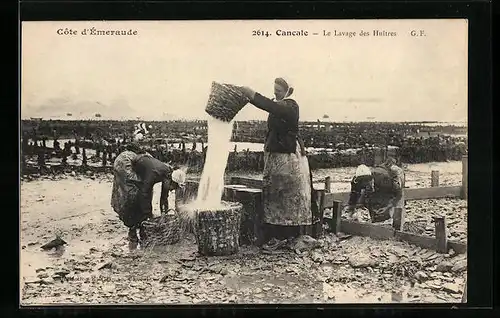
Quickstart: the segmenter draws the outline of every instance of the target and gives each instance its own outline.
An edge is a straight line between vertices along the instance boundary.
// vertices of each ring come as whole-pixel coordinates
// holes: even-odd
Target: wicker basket
[[[234,254],[239,251],[239,242],[240,230],[241,214],[243,207],[241,203],[223,202],[226,207],[216,210],[210,211],[198,210],[196,218],[195,233],[199,254],[207,256],[221,256]]]
[[[141,222],[144,229],[146,238],[141,241],[142,246],[147,247],[161,246],[170,245],[174,244],[180,241],[180,222],[177,213],[170,214],[162,214],[161,216]]]
[[[226,122],[231,122],[236,115],[249,101],[249,100],[241,91],[237,86],[226,84],[220,84],[216,82],[212,82],[211,92],[205,110],[207,113],[213,117]]]

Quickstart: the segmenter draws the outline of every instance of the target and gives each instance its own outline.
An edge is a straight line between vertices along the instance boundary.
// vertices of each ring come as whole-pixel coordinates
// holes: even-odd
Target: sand
[[[380,264],[393,264],[392,252],[408,253],[415,247],[396,242],[354,237],[340,242],[329,243],[328,248],[303,255],[265,255],[250,247],[243,247],[238,255],[231,258],[196,258],[196,244],[190,235],[178,244],[159,251],[139,250],[129,251],[126,236],[127,230],[110,206],[111,188],[111,175],[85,177],[67,175],[21,183],[20,256],[21,304],[56,304],[205,303],[235,302],[240,303],[296,303],[313,302],[317,303],[382,302],[456,302],[460,300],[466,272],[456,273],[435,273],[435,264],[425,269],[425,274],[435,276],[426,283],[419,284],[408,291],[408,282],[393,280],[399,276],[379,267],[360,269],[351,267],[346,260],[359,253],[360,247],[388,259]],[[430,164],[426,167],[410,166],[407,178],[423,185],[430,183]],[[441,170],[441,177],[450,185],[460,185],[459,163],[451,163],[449,170]],[[59,232],[68,244],[64,250],[44,252],[39,247],[55,237]],[[349,169],[328,172],[344,187],[348,187]],[[459,222],[452,225],[454,230],[466,231],[466,208],[459,208]],[[155,189],[153,203],[154,214],[159,216],[159,184]],[[421,201],[417,208],[422,211],[431,211],[436,202]],[[69,272],[61,282],[55,272]],[[466,202],[459,200],[455,205],[465,206]],[[442,200],[439,204],[446,207],[448,201]],[[315,173],[314,178],[321,179],[323,175]]]

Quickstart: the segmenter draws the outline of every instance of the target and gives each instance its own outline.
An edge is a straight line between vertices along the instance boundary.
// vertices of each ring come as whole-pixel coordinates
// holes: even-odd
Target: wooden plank
[[[436,244],[436,248],[437,252],[442,253],[446,253],[448,252],[447,248],[448,248],[447,242],[446,227],[446,219],[443,215],[439,217],[435,217],[434,220],[435,226]]]
[[[322,196],[322,202],[321,202],[323,209],[329,209],[334,207],[336,201],[337,202],[343,202],[340,200],[335,200],[335,194],[331,193],[324,193]]]
[[[455,198],[459,198],[461,194],[462,190],[462,186],[447,186],[445,187],[423,188],[404,189],[404,195],[405,201],[413,200],[434,199],[450,197]],[[350,192],[338,192],[336,193],[332,193],[332,198],[327,198],[328,202],[337,201],[347,202],[349,198]]]
[[[339,192],[335,193],[332,193],[332,199],[330,200],[335,201],[348,202],[350,194],[350,192]]]
[[[404,190],[405,200],[413,200],[434,199],[443,198],[448,197],[457,198],[461,196],[462,186],[449,186],[447,187],[421,188],[407,189]]]
[[[456,253],[461,254],[465,254],[467,251],[467,244],[462,242],[449,240],[447,243],[448,243],[448,249],[453,249]]]
[[[447,186],[445,187],[423,188],[404,189],[404,196],[406,201],[412,200],[435,199],[448,197],[459,198],[462,193],[462,186]],[[256,189],[262,189],[262,180],[249,178],[231,177],[231,185],[241,185],[250,187]],[[348,202],[350,192],[339,192],[335,193],[329,193],[325,198],[325,207],[333,206],[334,201]]]
[[[397,240],[404,241],[417,246],[424,248],[436,250],[436,239],[432,237],[419,235],[406,232],[399,231],[395,231],[395,237]]]
[[[431,171],[431,187],[439,187],[439,171],[435,170]]]
[[[249,187],[258,188],[262,188],[263,184],[263,183],[262,179],[251,178],[241,177],[232,177],[231,180],[231,184],[236,185],[244,185]]]
[[[367,223],[362,223],[354,221],[345,220],[341,220],[340,228],[343,233],[354,235],[361,236],[369,237],[375,239],[391,239],[394,235],[394,230],[390,227],[386,227],[378,225]]]

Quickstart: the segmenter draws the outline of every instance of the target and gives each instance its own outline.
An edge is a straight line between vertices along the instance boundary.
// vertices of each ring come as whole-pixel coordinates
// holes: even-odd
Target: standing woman
[[[274,100],[267,98],[247,87],[240,87],[254,106],[269,113],[268,120],[268,130],[264,148],[263,200],[264,208],[264,233],[267,243],[264,248],[275,249],[284,245],[287,239],[306,234],[311,235],[313,222],[311,204],[312,183],[309,166],[302,141],[299,136],[299,107],[296,101],[290,98],[294,90],[292,86],[283,78],[276,78],[274,84]]]

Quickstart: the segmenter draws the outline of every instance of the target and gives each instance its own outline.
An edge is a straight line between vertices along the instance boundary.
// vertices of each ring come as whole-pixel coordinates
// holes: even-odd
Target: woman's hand
[[[245,96],[251,100],[253,100],[255,96],[255,92],[254,90],[250,88],[245,86],[241,86],[240,88],[242,92]]]
[[[160,202],[160,210],[162,214],[166,213],[169,209],[168,206],[168,202]]]

